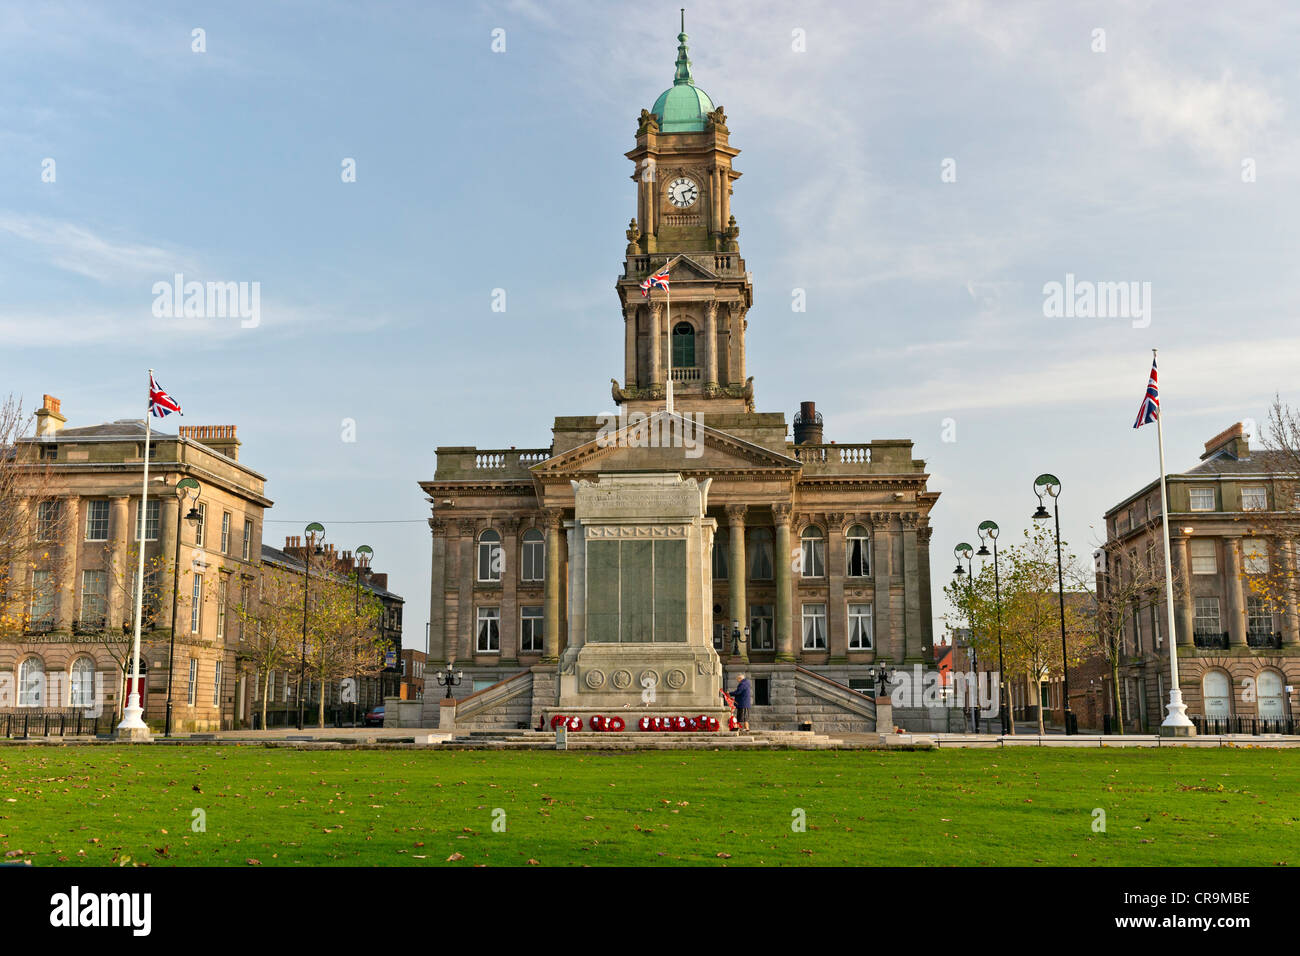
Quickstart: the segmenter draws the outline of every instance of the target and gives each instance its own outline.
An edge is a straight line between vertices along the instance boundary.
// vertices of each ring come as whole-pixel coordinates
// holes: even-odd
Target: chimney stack
[[[35,412],[36,424],[36,437],[50,439],[56,437],[68,420],[61,413],[61,401],[53,396],[46,394],[43,397],[43,407]]]
[[[794,440],[796,444],[821,444],[823,440],[823,420],[821,414],[816,411],[814,401],[803,401],[794,419]]]
[[[201,425],[199,426],[180,426],[178,432],[180,437],[198,442],[234,461],[238,461],[238,449],[241,443],[237,438],[235,425]]]
[[[1243,423],[1238,422],[1223,431],[1205,443],[1205,451],[1200,457],[1202,461],[1222,452],[1237,460],[1248,460],[1250,456],[1248,437],[1245,435]]]

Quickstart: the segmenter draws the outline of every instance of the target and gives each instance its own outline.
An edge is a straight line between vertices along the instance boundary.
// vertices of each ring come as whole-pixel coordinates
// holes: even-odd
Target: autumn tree
[[[379,625],[383,612],[383,604],[373,593],[359,586],[354,572],[347,580],[332,576],[314,580],[308,640],[308,671],[322,683],[318,717],[321,728],[325,726],[326,687],[337,685],[343,678],[369,676],[379,673],[384,667],[385,655],[392,645],[381,637]]]
[[[262,727],[266,728],[271,676],[276,670],[288,670],[299,661],[302,629],[303,582],[301,578],[292,576],[264,564],[261,568],[257,598],[235,604],[234,613],[240,623],[240,655],[254,672],[254,678],[262,687]]]

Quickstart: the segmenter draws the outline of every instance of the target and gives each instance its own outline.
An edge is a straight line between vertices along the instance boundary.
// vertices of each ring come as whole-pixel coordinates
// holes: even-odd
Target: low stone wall
[[[797,730],[807,721],[816,733],[867,733],[875,731],[876,711],[874,700],[843,685],[792,664],[753,664],[746,666],[727,666],[724,671],[725,686],[728,692],[734,690],[739,674],[743,672],[751,678],[769,680],[769,705],[755,705],[751,711],[750,727],[756,730]]]
[[[905,731],[925,733],[963,733],[968,729],[965,711],[960,708],[894,707],[892,711],[893,723]],[[996,714],[991,720],[996,723]]]
[[[480,730],[516,730],[521,724],[527,727],[535,726],[530,723],[534,697],[533,688],[534,676],[530,671],[515,675],[459,701],[456,706],[455,727],[457,732]]]
[[[403,699],[396,697],[384,697],[385,715],[384,726],[404,728],[411,727],[422,727],[423,720],[424,701]]]

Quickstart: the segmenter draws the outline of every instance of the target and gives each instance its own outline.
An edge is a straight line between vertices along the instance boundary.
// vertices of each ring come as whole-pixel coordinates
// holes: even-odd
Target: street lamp
[[[314,546],[316,554],[324,553],[320,542],[323,538],[325,530],[324,526],[318,522],[313,522],[305,527],[306,545],[303,551],[304,565],[304,593],[302,642],[300,664],[300,676],[298,686],[299,707],[298,712],[297,729],[302,730],[304,725],[304,715],[305,697],[304,690],[308,627],[308,603],[310,576],[310,560]],[[321,535],[320,539],[315,538],[317,534]]]
[[[179,585],[180,548],[181,542],[181,520],[176,523],[173,575],[173,593],[171,615],[171,631],[169,647],[166,708],[164,736],[169,738],[172,726],[173,706],[172,690],[173,684],[173,668]],[[179,497],[178,514],[189,499],[191,490],[196,504],[201,488],[199,481],[189,477],[180,479],[173,492]],[[195,505],[191,505],[183,519],[196,529],[202,517]]]
[[[1059,478],[1046,472],[1035,479],[1034,490],[1039,502],[1038,508],[1032,516],[1034,520],[1042,520],[1051,517],[1044,505],[1044,495],[1050,496],[1054,503],[1058,582],[1063,678],[1063,695],[1062,704],[1065,733],[1069,736],[1072,732],[1071,723],[1066,635],[1063,578],[1058,497],[1062,486]]]
[[[869,673],[875,685],[875,693],[877,697],[888,695],[888,687],[896,675],[896,671],[886,665],[882,664],[872,669]]]
[[[356,597],[354,607],[354,616],[359,618],[359,606],[362,575],[369,579],[370,573],[370,561],[374,551],[370,546],[362,544],[354,552],[357,563],[356,588]],[[360,692],[360,677],[359,672],[354,674],[355,682],[353,697],[353,724],[357,725],[357,709]],[[354,645],[354,670],[356,659],[356,649]],[[360,629],[358,620],[358,639],[360,636]]]
[[[971,707],[972,729],[978,734],[980,730],[979,723],[980,717],[978,693],[979,683],[977,653],[974,641],[973,597],[973,573],[971,564],[975,551],[969,543],[961,542],[953,549],[957,564],[953,574],[960,580],[963,575],[967,577],[968,609],[969,644],[971,655],[971,667],[975,677],[976,697]],[[961,563],[964,559],[967,565],[964,570]]]
[[[741,652],[740,644],[748,644],[751,633],[751,628],[747,626],[743,628],[743,633],[738,621],[733,620],[731,634],[733,643],[732,650],[732,656],[739,656]]]
[[[440,686],[447,687],[446,699],[453,699],[452,687],[459,685],[462,681],[463,677],[463,671],[453,671],[453,662],[448,661],[445,670],[441,670],[434,672],[435,678]]]
[[[995,574],[995,600],[999,662],[998,682],[999,696],[999,715],[1002,734],[1007,735],[1011,729],[1007,710],[1004,668],[1000,595],[1000,576],[997,549],[997,541],[1000,531],[998,525],[990,519],[980,523],[976,530],[982,543],[976,554],[983,557],[989,556],[988,540],[993,542],[992,554]]]

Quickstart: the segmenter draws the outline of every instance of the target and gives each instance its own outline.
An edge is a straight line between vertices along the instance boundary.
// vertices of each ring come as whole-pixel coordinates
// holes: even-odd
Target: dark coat
[[[737,708],[741,708],[746,709],[750,708],[752,700],[752,688],[749,680],[747,677],[740,680],[735,690],[732,695],[736,704]]]

